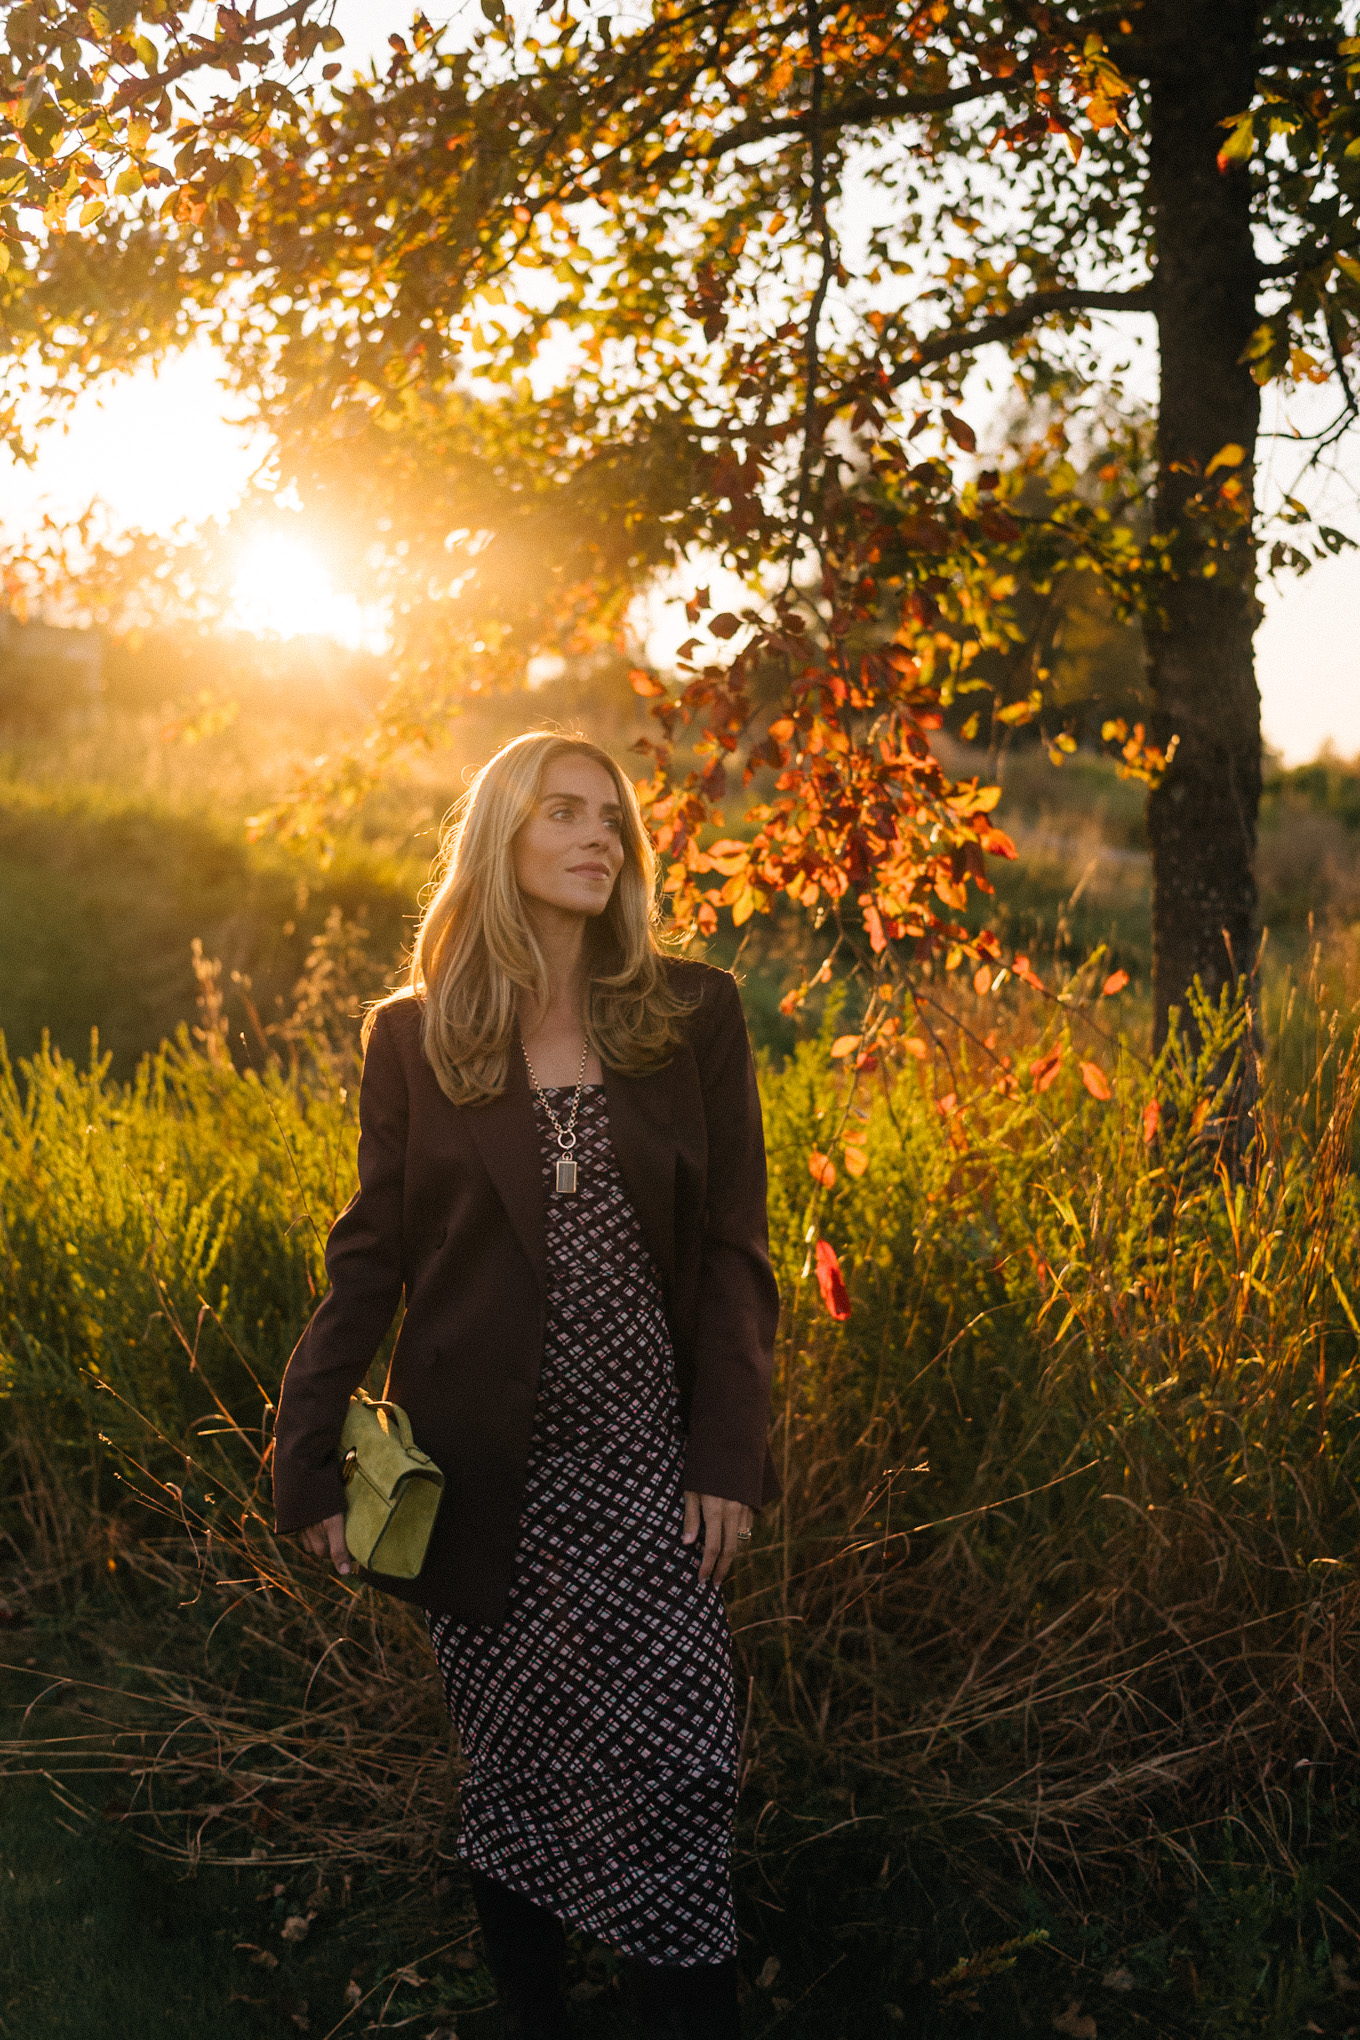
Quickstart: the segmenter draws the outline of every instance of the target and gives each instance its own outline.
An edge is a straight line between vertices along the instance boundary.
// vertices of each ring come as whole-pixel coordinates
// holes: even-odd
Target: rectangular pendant
[[[575,1193],[577,1189],[577,1165],[573,1158],[565,1156],[558,1159],[556,1163],[555,1192],[560,1193]]]

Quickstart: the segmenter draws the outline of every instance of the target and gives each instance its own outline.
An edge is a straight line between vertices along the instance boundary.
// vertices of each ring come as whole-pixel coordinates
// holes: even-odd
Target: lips
[[[571,875],[608,879],[610,874],[607,866],[593,863],[580,865],[568,868]]]

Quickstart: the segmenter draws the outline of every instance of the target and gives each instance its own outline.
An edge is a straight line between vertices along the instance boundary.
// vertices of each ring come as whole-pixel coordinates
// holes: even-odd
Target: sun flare
[[[372,621],[354,595],[337,591],[329,569],[317,549],[307,539],[278,534],[255,537],[242,551],[240,569],[233,586],[231,620],[236,627],[251,633],[286,639],[311,636],[328,638],[351,647],[369,641],[373,635]]]

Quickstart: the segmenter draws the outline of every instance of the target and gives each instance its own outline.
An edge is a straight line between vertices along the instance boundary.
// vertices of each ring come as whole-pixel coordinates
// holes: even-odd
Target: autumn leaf
[[[1218,152],[1217,162],[1220,172],[1225,172],[1234,165],[1248,161],[1254,149],[1254,115],[1250,112],[1241,115],[1229,117],[1219,124],[1232,130],[1229,137]]]
[[[900,1045],[904,1053],[915,1059],[924,1061],[928,1056],[929,1052],[927,1044],[919,1036],[905,1036]]]
[[[1115,996],[1125,988],[1130,981],[1128,972],[1120,968],[1109,975],[1102,986],[1101,997],[1107,997]]]
[[[834,1164],[826,1154],[814,1149],[810,1154],[808,1160],[809,1173],[820,1186],[829,1189],[836,1181],[836,1170]]]
[[[861,1133],[856,1136],[846,1135],[843,1145],[843,1157],[846,1170],[851,1177],[858,1179],[864,1175],[868,1166],[867,1135]]]
[[[1031,988],[1042,992],[1045,988],[1042,981],[1033,970],[1026,954],[1015,955],[1011,965],[1012,975]]]
[[[1245,449],[1237,443],[1230,442],[1222,446],[1209,462],[1205,469],[1206,479],[1221,468],[1234,468],[1241,465],[1246,457]]]
[[[740,618],[730,612],[723,612],[712,620],[709,626],[710,634],[723,640],[732,638],[742,627]]]
[[[1159,1101],[1155,1097],[1145,1104],[1141,1117],[1142,1135],[1145,1145],[1151,1145],[1159,1131],[1162,1109]]]
[[[1029,1073],[1035,1090],[1041,1092],[1049,1088],[1058,1075],[1063,1055],[1062,1045],[1058,1044],[1051,1050],[1031,1063],[1029,1067]]]
[[[1111,1098],[1112,1092],[1108,1079],[1100,1064],[1087,1060],[1080,1063],[1079,1070],[1082,1081],[1089,1094],[1098,1101],[1105,1102]]]
[[[946,409],[941,412],[942,421],[949,436],[960,449],[966,453],[975,453],[977,444],[975,432],[967,423],[951,411]]]
[[[862,1037],[858,1034],[847,1034],[839,1037],[833,1042],[830,1053],[832,1059],[840,1060],[848,1057],[858,1049]]]
[[[990,967],[984,965],[974,973],[973,982],[973,989],[978,996],[984,996],[990,992],[992,981],[992,973]]]
[[[1080,2000],[1071,2000],[1065,2011],[1054,2016],[1051,2022],[1053,2030],[1065,2036],[1067,2040],[1097,2040],[1098,2027],[1094,2017],[1082,2012]]]
[[[667,694],[664,685],[642,669],[633,669],[629,674],[630,685],[635,693],[644,698],[658,698]]]
[[[825,1239],[818,1239],[815,1252],[816,1277],[824,1306],[831,1318],[837,1322],[846,1322],[851,1314],[851,1306],[838,1258],[833,1247]]]

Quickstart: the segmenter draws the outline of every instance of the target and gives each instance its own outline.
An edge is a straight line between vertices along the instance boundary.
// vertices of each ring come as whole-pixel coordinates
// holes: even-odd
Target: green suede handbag
[[[368,1572],[410,1580],[420,1574],[443,1493],[444,1475],[437,1465],[415,1445],[407,1414],[393,1402],[373,1399],[360,1389],[351,1399],[340,1440],[340,1473],[345,1486],[344,1532],[348,1551]]]

